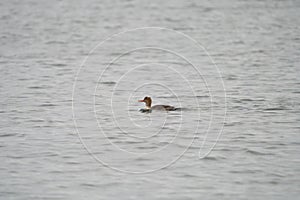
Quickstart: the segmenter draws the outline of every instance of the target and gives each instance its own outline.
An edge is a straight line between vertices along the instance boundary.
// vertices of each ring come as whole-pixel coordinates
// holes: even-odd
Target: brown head
[[[146,96],[146,98],[145,96],[143,100],[137,100],[140,102],[144,102],[146,104],[146,108],[150,109],[151,108],[151,104],[152,102],[151,98]]]

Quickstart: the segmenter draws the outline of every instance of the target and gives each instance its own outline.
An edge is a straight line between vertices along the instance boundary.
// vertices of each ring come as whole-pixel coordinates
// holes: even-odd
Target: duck
[[[151,112],[153,110],[170,111],[174,111],[178,109],[174,107],[169,105],[157,105],[151,106],[152,102],[152,101],[151,97],[146,96],[143,100],[138,100],[138,102],[144,102],[146,104],[146,108],[144,109],[140,109],[141,112]]]

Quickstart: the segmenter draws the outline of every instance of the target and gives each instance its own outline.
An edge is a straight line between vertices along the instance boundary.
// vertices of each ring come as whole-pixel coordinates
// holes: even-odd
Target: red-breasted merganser
[[[151,110],[159,110],[168,111],[172,111],[176,110],[176,108],[172,106],[168,105],[159,105],[151,106],[152,100],[151,98],[146,96],[143,100],[138,100],[138,102],[144,102],[146,104],[146,108],[144,109],[140,109],[141,112],[151,112]]]

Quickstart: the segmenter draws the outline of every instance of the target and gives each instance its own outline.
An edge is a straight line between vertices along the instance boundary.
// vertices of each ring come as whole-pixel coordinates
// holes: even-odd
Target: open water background
[[[300,194],[300,161],[299,157],[300,135],[300,1],[246,1],[242,0],[220,1],[75,1],[19,1],[0,1],[0,158],[0,199],[229,199],[298,199]],[[164,103],[184,108],[180,111],[145,114],[137,112],[143,105],[136,101],[150,94],[154,104]],[[184,33],[200,43],[205,48],[220,70],[220,75],[204,50],[196,46],[188,39],[170,29]],[[89,54],[99,43],[117,33],[141,27],[163,27],[168,29],[153,28],[130,31],[108,40]],[[180,56],[195,64],[196,69]],[[224,123],[225,108],[228,112]],[[109,65],[118,56],[122,57]],[[144,48],[127,53],[136,48]]]

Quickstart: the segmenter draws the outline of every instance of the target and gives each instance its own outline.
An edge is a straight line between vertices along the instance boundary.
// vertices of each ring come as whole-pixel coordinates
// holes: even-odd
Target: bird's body
[[[170,111],[175,110],[175,107],[168,105],[154,105],[156,106],[152,106],[151,109],[154,110],[163,110]]]

